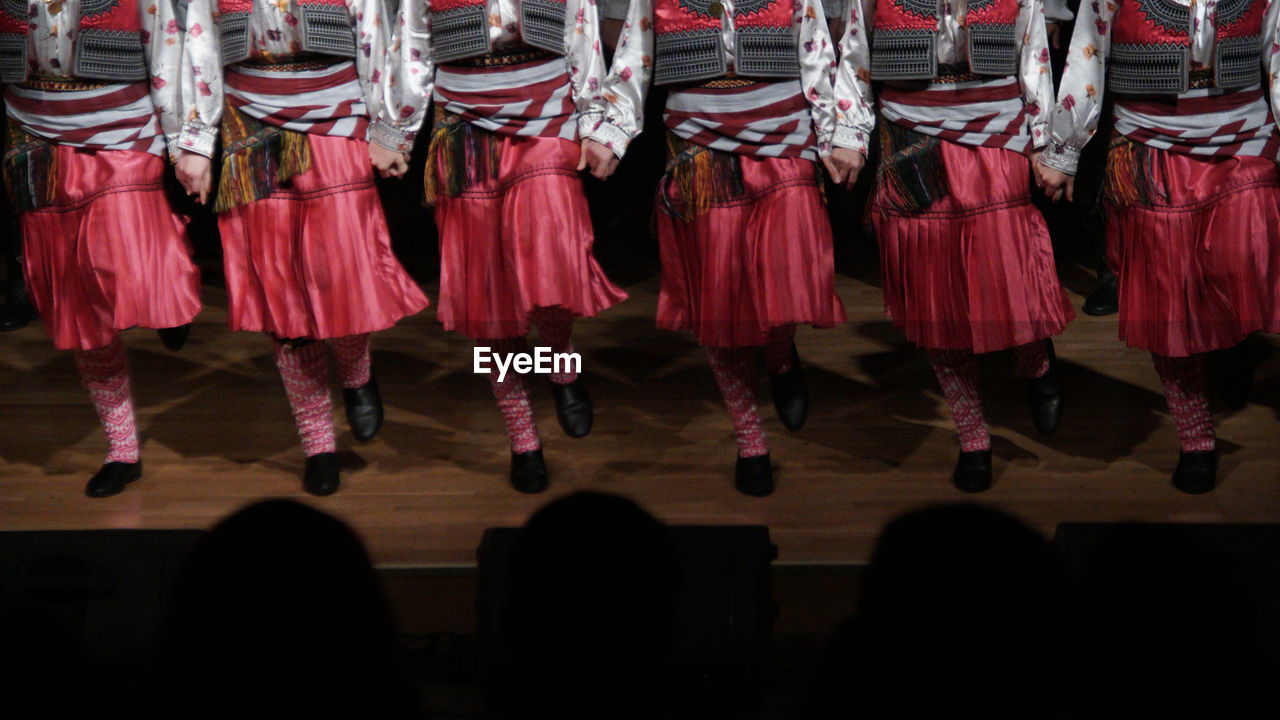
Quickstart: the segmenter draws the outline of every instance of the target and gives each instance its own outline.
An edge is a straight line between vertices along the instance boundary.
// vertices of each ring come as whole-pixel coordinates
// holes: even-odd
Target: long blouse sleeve
[[[1050,114],[1050,146],[1040,160],[1047,166],[1071,175],[1075,174],[1081,152],[1096,131],[1102,110],[1106,68],[1104,59],[1109,52],[1111,22],[1113,17],[1113,5],[1102,0],[1092,0],[1080,6],[1067,58],[1066,69],[1060,85],[1057,102]]]
[[[218,29],[212,15],[213,0],[190,0],[187,10],[185,40],[182,52],[181,75],[181,129],[178,143],[179,148],[209,157],[213,156],[220,121],[222,115],[225,90]]]
[[[181,71],[183,47],[183,33],[178,11],[178,0],[157,0],[155,4],[139,3],[141,26],[145,28],[144,41],[147,47],[150,96],[158,115],[162,131],[165,135],[171,156],[176,156],[176,145],[181,125]]]
[[[644,107],[653,70],[654,35],[653,24],[653,0],[632,0],[623,26],[610,71],[604,82],[598,103],[602,122],[591,132],[591,138],[607,146],[619,157],[623,156],[631,140],[642,132],[644,125]]]
[[[1028,130],[1032,140],[1032,149],[1041,150],[1048,144],[1048,109],[1052,108],[1055,101],[1052,72],[1044,14],[1044,0],[1020,0],[1020,10],[1015,26],[1015,37],[1022,37],[1019,78],[1028,118]]]
[[[374,139],[385,147],[407,153],[411,151],[426,114],[434,88],[435,65],[430,57],[430,31],[427,19],[429,0],[401,0],[386,59],[382,85],[384,98],[381,104]]]
[[[832,43],[826,17],[820,0],[797,0],[793,20],[797,31],[800,80],[805,98],[809,104],[820,155],[829,155],[836,128],[836,113],[833,82],[833,76],[837,63],[836,49]]]
[[[604,59],[600,37],[599,13],[595,0],[568,0],[567,15],[571,20],[566,23],[566,48],[569,73],[575,106],[579,114],[578,120],[579,138],[587,138],[601,124],[602,112],[601,93],[605,77],[609,69]]]
[[[838,64],[835,75],[834,92],[836,104],[833,144],[838,147],[856,150],[864,155],[868,153],[869,138],[875,124],[874,100],[869,73],[871,42],[870,36],[866,31],[867,15],[861,2],[854,0],[850,3],[850,13],[843,38],[840,43]]]
[[[388,137],[398,137],[393,129],[383,128],[385,114],[382,109],[384,103],[383,78],[387,65],[387,55],[390,31],[384,17],[385,6],[381,0],[348,0],[348,8],[356,35],[356,51],[355,64],[368,114],[371,119],[368,140],[397,150],[398,143],[389,145],[386,141]]]

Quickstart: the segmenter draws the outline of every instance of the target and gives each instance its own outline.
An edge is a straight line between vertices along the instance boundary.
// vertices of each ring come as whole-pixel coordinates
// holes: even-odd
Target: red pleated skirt
[[[437,315],[445,328],[476,339],[519,337],[529,333],[529,313],[536,307],[560,307],[577,316],[593,316],[628,297],[625,292],[611,283],[592,255],[594,235],[581,179],[576,168],[581,150],[576,143],[558,138],[506,136],[494,136],[500,158],[496,175],[474,183],[457,195],[439,195],[434,206],[441,247],[441,285]]]
[[[1119,335],[1127,345],[1165,356],[1180,357],[1233,346],[1255,331],[1280,332],[1280,171],[1272,160],[1255,157],[1207,158],[1148,148],[1145,172],[1165,197],[1147,204],[1108,208],[1109,259],[1119,278]]]
[[[667,202],[676,207],[683,201],[674,182],[659,193],[656,216],[663,274],[657,316],[658,328],[691,331],[702,345],[713,347],[744,347],[764,345],[769,328],[789,324],[806,324],[825,329],[844,322],[847,316],[834,288],[833,236],[812,161],[798,158],[739,157],[744,192],[739,200],[711,204],[709,209],[686,222],[663,211]]]
[[[200,310],[199,271],[190,259],[184,219],[174,212],[161,183],[167,161],[159,156],[137,151],[86,151],[58,144],[54,149],[58,174],[51,205],[22,213],[21,222],[28,289],[49,335],[58,349],[93,349],[107,346],[121,330],[133,327],[166,328],[189,323]]]
[[[883,290],[887,314],[913,344],[926,348],[968,350],[983,354],[1058,335],[1075,314],[1059,282],[1046,222],[1030,201],[1030,167],[1026,156],[1004,149],[968,146],[942,141],[940,148],[947,178],[947,195],[921,212],[901,211],[888,201],[883,183],[877,187],[868,212],[880,246]]]
[[[310,135],[312,167],[262,200],[228,210],[219,216],[229,301],[228,314],[231,329],[268,333],[279,338],[329,338],[372,332],[390,327],[402,318],[417,313],[429,302],[393,254],[386,220],[375,186],[365,140]]]

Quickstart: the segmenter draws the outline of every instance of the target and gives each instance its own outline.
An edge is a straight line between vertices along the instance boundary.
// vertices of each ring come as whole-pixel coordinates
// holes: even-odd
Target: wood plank
[[[838,276],[838,288],[850,311],[850,324],[827,331],[802,330],[799,339],[815,403],[807,428],[789,434],[776,422],[762,381],[761,398],[778,472],[779,492],[766,500],[739,496],[731,487],[732,433],[701,351],[686,335],[655,330],[656,279],[648,272],[626,285],[632,299],[602,316],[579,323],[577,338],[597,406],[596,430],[585,440],[567,440],[554,422],[549,393],[535,381],[535,405],[553,476],[552,491],[541,497],[520,496],[505,484],[509,450],[485,380],[470,373],[470,342],[442,331],[430,310],[375,338],[375,364],[387,407],[387,425],[375,441],[358,446],[344,428],[338,440],[349,470],[339,495],[311,499],[298,488],[303,459],[265,337],[225,330],[225,295],[206,286],[206,305],[186,350],[169,354],[150,331],[127,334],[144,445],[145,477],[116,499],[90,500],[81,494],[83,483],[101,460],[103,440],[68,353],[55,352],[37,326],[2,337],[0,357],[0,529],[205,527],[240,506],[266,496],[296,496],[353,522],[383,566],[472,564],[479,535],[488,526],[517,524],[549,498],[583,488],[629,495],[669,523],[768,523],[785,563],[864,562],[883,523],[907,509],[938,502],[974,500],[1008,509],[1048,532],[1060,521],[1280,522],[1280,354],[1267,338],[1253,405],[1221,421],[1221,488],[1208,496],[1193,497],[1174,492],[1167,479],[1176,460],[1176,437],[1148,357],[1117,342],[1114,318],[1079,317],[1057,344],[1069,401],[1064,425],[1053,438],[1039,437],[1031,426],[1008,352],[983,359],[984,393],[995,441],[997,485],[976,499],[951,490],[948,478],[957,451],[946,409],[923,354],[909,346],[884,318],[872,271]],[[339,400],[334,419],[343,427]]]

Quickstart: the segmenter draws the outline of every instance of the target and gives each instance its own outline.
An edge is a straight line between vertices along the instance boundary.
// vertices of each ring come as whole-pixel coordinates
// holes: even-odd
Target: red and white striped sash
[[[932,82],[921,90],[886,84],[880,94],[881,112],[886,120],[920,133],[963,145],[1002,148],[1025,154],[1031,145],[1025,106],[1018,78],[1012,77],[956,82]]]
[[[1259,85],[1237,90],[1211,88],[1195,89],[1170,98],[1117,96],[1114,109],[1117,131],[1132,140],[1148,146],[1185,154],[1212,156],[1249,156],[1276,159],[1280,154],[1280,137],[1265,94]]]
[[[697,145],[741,155],[817,159],[816,140],[810,109],[799,82],[800,81],[760,82],[744,87],[701,87],[673,89],[668,96],[664,116],[666,127],[679,137]]]
[[[439,65],[436,70],[434,99],[445,111],[459,116],[479,128],[504,135],[555,137],[571,140],[577,140],[577,111],[575,107],[565,57],[549,57],[506,66],[491,66]]]
[[[369,122],[368,112],[354,62],[344,61],[320,69],[288,70],[266,69],[240,64],[227,68],[226,91],[230,103],[241,112],[268,125],[292,131],[319,135],[365,139]]]
[[[58,144],[97,150],[124,150],[146,152],[161,156],[165,154],[166,142],[146,80],[134,83],[112,84],[84,90],[48,90],[20,85],[9,85],[4,89],[8,116],[28,132]]]

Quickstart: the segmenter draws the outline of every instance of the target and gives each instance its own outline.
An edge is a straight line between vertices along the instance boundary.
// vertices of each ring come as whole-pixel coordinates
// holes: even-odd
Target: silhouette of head
[[[218,524],[195,547],[176,583],[162,646],[164,692],[183,707],[182,714],[201,716],[321,716],[374,717],[399,716],[412,705],[403,685],[391,616],[382,590],[360,540],[346,524],[322,512],[291,500],[270,500],[244,508]]]
[[[530,518],[512,549],[508,569],[505,623],[499,630],[507,653],[496,698],[502,713],[517,716],[649,716],[660,693],[664,668],[675,635],[679,570],[674,550],[663,526],[634,503],[621,497],[591,492],[579,492],[548,504]]]
[[[1043,537],[1005,513],[974,505],[950,505],[915,511],[890,522],[881,534],[867,570],[856,613],[832,642],[820,673],[809,715],[907,718],[974,713],[989,717],[1055,717],[1053,684],[1060,680],[1052,661],[1060,649],[1065,587],[1062,567]]]

